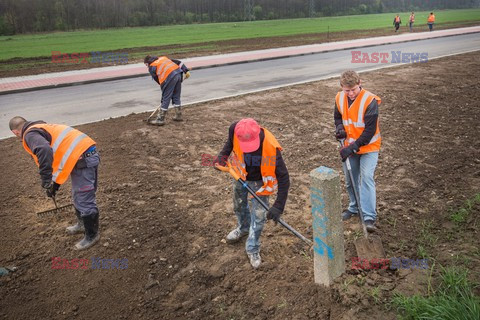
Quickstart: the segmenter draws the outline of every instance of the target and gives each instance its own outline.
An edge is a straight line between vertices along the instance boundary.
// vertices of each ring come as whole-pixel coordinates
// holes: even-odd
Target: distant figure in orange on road
[[[397,14],[394,19],[393,22],[394,27],[395,25],[395,32],[397,32],[399,28],[401,23],[401,19],[398,14]]]
[[[431,12],[427,20],[428,28],[429,26],[429,31],[432,31],[433,30],[433,26],[435,22],[435,15]]]
[[[413,32],[413,25],[415,21],[415,16],[414,12],[411,12],[411,14],[409,20],[409,24],[410,32]]]

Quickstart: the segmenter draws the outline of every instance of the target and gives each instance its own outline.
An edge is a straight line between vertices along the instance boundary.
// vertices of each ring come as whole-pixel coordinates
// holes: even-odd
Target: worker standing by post
[[[246,242],[246,250],[250,263],[255,270],[261,265],[260,248],[260,237],[266,220],[271,219],[277,222],[284,210],[290,184],[289,174],[281,154],[282,148],[274,136],[267,129],[260,127],[254,119],[246,118],[231,124],[229,129],[228,138],[218,157],[218,165],[225,166],[227,159],[233,151],[231,165],[240,176],[268,206],[269,196],[279,189],[276,200],[268,212],[252,197],[248,197],[248,192],[241,182],[234,180],[233,187],[234,212],[237,218],[237,227],[227,235],[226,240],[230,244],[237,242],[244,236],[248,235]]]
[[[23,147],[33,158],[39,168],[42,186],[45,190],[48,197],[54,198],[61,185],[70,177],[72,181],[72,194],[77,220],[76,224],[66,228],[68,234],[84,233],[84,238],[74,246],[78,250],[84,250],[94,245],[100,239],[99,230],[99,211],[96,203],[97,177],[97,170],[100,160],[95,141],[80,131],[66,125],[54,124],[47,124],[42,121],[29,122],[22,117],[16,116],[10,120],[9,125],[10,129],[18,138],[22,139]]]
[[[370,232],[376,230],[375,223],[377,219],[376,208],[376,195],[374,175],[377,164],[381,141],[380,131],[378,123],[378,105],[382,102],[379,97],[362,88],[359,75],[355,71],[349,70],[341,74],[340,83],[342,90],[336,96],[335,103],[334,118],[336,130],[336,138],[346,142],[339,152],[343,162],[349,157],[353,176],[355,181],[351,181],[344,163],[343,168],[346,178],[346,183],[350,201],[348,209],[343,212],[342,219],[345,221],[358,214],[358,208],[352,183],[356,185],[359,192],[360,203],[366,228]]]
[[[161,126],[165,125],[165,119],[171,99],[175,112],[174,121],[183,121],[181,109],[181,88],[184,77],[186,79],[190,77],[189,69],[179,60],[171,59],[164,56],[160,57],[147,55],[144,59],[144,63],[148,68],[149,72],[153,79],[160,85],[162,93],[161,106],[157,118],[148,122],[149,124]]]

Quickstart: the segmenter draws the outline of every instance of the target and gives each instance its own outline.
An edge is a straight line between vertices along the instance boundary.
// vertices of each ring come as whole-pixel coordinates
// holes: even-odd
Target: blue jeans
[[[376,221],[376,192],[375,187],[374,174],[378,160],[378,152],[371,152],[364,154],[355,154],[349,157],[353,178],[357,187],[357,192],[359,193],[361,209],[362,209],[363,217],[365,221]],[[350,200],[348,210],[353,213],[358,213],[358,208],[351,182],[350,177],[347,170],[346,163],[343,163],[343,168],[346,178],[346,185]]]
[[[257,200],[250,195],[245,187],[239,182],[234,180],[233,185],[233,192],[234,196],[233,200],[234,204],[234,212],[237,218],[237,226],[243,234],[244,233],[248,232],[248,237],[246,241],[246,252],[251,254],[260,252],[260,236],[266,221],[266,215],[267,211],[259,204]],[[246,181],[249,187],[256,191],[263,185],[263,181]],[[261,200],[268,205],[269,201],[269,196],[260,196]]]

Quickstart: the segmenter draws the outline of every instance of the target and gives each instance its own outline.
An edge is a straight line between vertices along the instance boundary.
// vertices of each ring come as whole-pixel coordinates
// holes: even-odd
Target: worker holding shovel
[[[354,71],[349,70],[341,74],[340,83],[342,90],[336,95],[334,115],[336,130],[336,139],[345,141],[340,153],[346,178],[346,183],[350,201],[348,209],[341,215],[344,221],[349,219],[353,216],[358,216],[359,209],[356,194],[357,189],[366,229],[371,232],[376,230],[375,223],[377,219],[376,208],[376,195],[374,175],[377,164],[381,141],[381,137],[378,122],[378,105],[382,102],[379,97],[362,88],[359,75]],[[348,157],[351,169],[344,164]],[[351,175],[353,177],[355,185],[352,184]]]
[[[94,245],[100,239],[99,230],[99,212],[96,204],[97,170],[100,160],[95,141],[80,131],[66,125],[48,124],[42,121],[29,122],[22,117],[16,116],[9,121],[10,130],[22,141],[24,149],[33,157],[38,167],[42,186],[45,190],[48,197],[52,198],[56,206],[55,195],[59,188],[70,176],[72,181],[72,194],[77,220],[76,224],[66,228],[68,234],[84,233],[84,238],[74,246],[78,250],[84,250]]]
[[[227,159],[231,155],[229,162],[239,179],[233,181],[233,190],[234,212],[237,218],[237,227],[228,234],[225,240],[229,243],[235,243],[248,235],[246,242],[246,251],[252,268],[256,269],[261,265],[260,249],[260,237],[266,220],[271,219],[276,222],[281,221],[280,217],[284,210],[290,184],[289,174],[281,154],[282,148],[274,136],[267,129],[260,127],[254,119],[246,118],[232,124],[229,129],[228,139],[218,156],[218,164],[215,164],[215,168],[219,169],[218,165],[225,167],[227,163]],[[267,211],[269,196],[278,190],[277,197],[272,207]],[[254,190],[264,205],[248,195],[248,190]],[[249,187],[244,187],[242,181]]]

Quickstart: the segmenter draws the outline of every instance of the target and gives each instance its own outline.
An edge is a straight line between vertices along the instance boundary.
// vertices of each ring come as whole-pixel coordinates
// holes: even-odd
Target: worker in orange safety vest
[[[277,192],[276,200],[268,212],[252,197],[248,198],[248,192],[241,182],[233,180],[233,194],[234,210],[237,220],[237,226],[225,237],[228,243],[238,242],[241,238],[248,235],[246,242],[246,253],[253,268],[257,269],[261,263],[260,250],[260,236],[267,218],[277,222],[284,210],[290,184],[289,174],[281,154],[282,148],[272,133],[265,128],[259,126],[253,118],[246,118],[237,122],[233,122],[230,127],[227,141],[218,156],[217,162],[220,166],[225,166],[228,156],[233,168],[240,177],[254,190],[261,200],[268,204],[270,196]]]
[[[393,24],[395,28],[395,32],[397,32],[399,28],[401,23],[401,19],[398,14],[397,14],[394,19],[393,22]]]
[[[432,11],[428,17],[427,22],[429,29],[429,31],[432,31],[433,30],[433,26],[435,22],[435,16],[433,12]]]
[[[345,141],[340,153],[343,162],[343,167],[346,177],[346,183],[350,201],[348,209],[343,212],[342,219],[345,221],[358,214],[358,207],[352,183],[357,186],[364,220],[367,230],[371,232],[376,230],[375,223],[377,219],[376,206],[376,195],[374,175],[378,160],[378,156],[381,144],[381,137],[378,119],[378,111],[381,99],[377,96],[362,88],[359,75],[353,70],[343,72],[340,79],[341,91],[337,93],[335,101],[334,118],[336,129],[336,138]],[[351,169],[355,181],[352,182],[344,163],[349,156]]]
[[[99,211],[96,203],[97,177],[97,171],[100,160],[95,141],[84,133],[67,125],[55,124],[48,124],[42,121],[28,121],[22,117],[17,116],[10,119],[9,126],[13,134],[22,140],[24,149],[32,156],[39,169],[41,185],[46,191],[48,197],[54,198],[61,185],[66,182],[70,175],[72,183],[72,194],[77,220],[76,224],[66,228],[68,234],[84,233],[84,238],[74,246],[76,250],[84,250],[94,245],[100,239],[99,228]]]
[[[181,109],[181,88],[183,80],[190,77],[189,69],[180,60],[170,59],[164,56],[159,57],[147,55],[144,59],[144,63],[148,68],[150,74],[155,82],[160,85],[162,93],[161,104],[157,118],[148,122],[149,124],[161,126],[165,124],[165,119],[171,100],[175,111],[174,121],[183,121]]]

